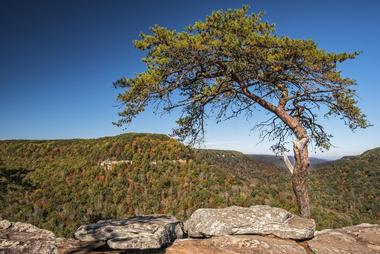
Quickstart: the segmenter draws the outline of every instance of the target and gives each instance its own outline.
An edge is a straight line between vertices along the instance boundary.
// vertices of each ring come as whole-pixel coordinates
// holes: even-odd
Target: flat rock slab
[[[234,236],[222,236],[205,239],[188,239],[176,240],[173,245],[166,250],[165,254],[253,254],[251,253],[260,254],[307,254],[304,248],[296,243],[295,241],[256,235],[238,235]]]
[[[283,209],[270,207],[265,205],[259,205],[246,208],[234,206],[226,208],[216,209],[197,209],[185,223],[185,229],[190,237],[208,237],[226,235],[274,235],[281,238],[288,239],[303,240],[312,238],[315,231],[315,222],[311,219],[307,219],[294,215]]]
[[[329,229],[316,232],[315,236],[312,240],[308,241],[309,248],[316,253],[321,254],[380,254],[380,225],[372,224],[361,224],[354,226],[341,228],[339,229]]]
[[[171,216],[161,215],[148,215],[144,216],[140,216],[119,220],[101,220],[94,224],[84,225],[80,226],[75,233],[75,238],[82,241],[107,241],[108,246],[113,249],[159,249],[171,243],[176,239],[183,237],[182,222]]]

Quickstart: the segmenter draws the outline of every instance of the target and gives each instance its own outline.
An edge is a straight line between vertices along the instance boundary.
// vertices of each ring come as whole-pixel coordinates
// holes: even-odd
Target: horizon
[[[315,40],[321,48],[336,52],[363,50],[359,57],[339,66],[344,75],[357,80],[356,89],[359,95],[359,104],[374,127],[352,133],[338,118],[323,121],[327,131],[334,135],[332,142],[337,146],[324,153],[310,151],[310,156],[318,158],[339,158],[344,156],[355,155],[380,146],[380,136],[379,132],[380,116],[376,108],[380,87],[375,85],[380,82],[376,72],[380,62],[379,42],[380,32],[377,28],[380,18],[377,14],[380,3],[372,1],[333,1],[320,1],[316,2],[294,1],[281,2],[271,1],[194,1],[190,3],[171,1],[154,2],[148,1],[131,2],[123,1],[64,1],[60,2],[46,1],[31,2],[25,1],[5,1],[1,10],[0,28],[4,37],[0,42],[0,109],[0,140],[21,139],[45,140],[50,139],[95,138],[127,133],[122,129],[111,124],[118,119],[115,97],[120,90],[112,88],[112,82],[123,76],[131,76],[146,69],[141,61],[142,54],[132,47],[132,43],[142,31],[146,32],[155,24],[179,30],[218,9],[238,8],[246,4],[250,5],[250,12],[266,11],[264,19],[276,24],[276,34]],[[273,154],[269,149],[271,142],[258,143],[258,135],[250,131],[254,122],[263,118],[265,114],[257,111],[257,117],[250,122],[242,118],[217,124],[211,120],[207,122],[205,142],[200,148],[239,151],[246,154]],[[127,132],[169,134],[175,122],[175,114],[161,117],[154,115],[150,107],[128,127]]]
[[[0,139],[0,141],[55,141],[78,140],[83,140],[96,139],[109,138],[121,135],[127,134],[159,135],[164,135],[170,138],[173,138],[165,134],[142,132],[126,132],[120,134],[108,136],[93,137],[81,138],[72,138],[50,139]],[[227,151],[236,152],[241,152],[242,154],[249,155],[255,155],[272,156],[281,157],[281,155],[277,155],[272,152],[273,153],[267,152],[269,153],[252,153],[248,152],[248,153],[242,151],[236,150],[216,148],[193,147],[194,149],[207,150]],[[373,147],[373,148],[366,150],[360,152],[356,154],[346,154],[342,156],[326,156],[328,157],[320,156],[315,156],[311,155],[309,158],[321,159],[331,161],[342,159],[344,157],[354,156],[358,156],[368,151],[369,150],[380,148],[380,147]],[[290,157],[295,157],[290,153],[287,155]],[[177,141],[186,145],[185,143],[178,140]]]

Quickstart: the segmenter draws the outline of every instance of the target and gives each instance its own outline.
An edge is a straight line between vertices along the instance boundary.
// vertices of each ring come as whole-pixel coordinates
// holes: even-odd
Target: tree
[[[117,98],[123,107],[119,121],[114,124],[120,126],[128,123],[149,105],[155,105],[156,112],[170,112],[178,109],[181,113],[177,122],[178,126],[173,131],[173,135],[192,144],[203,139],[205,120],[213,115],[218,122],[244,115],[249,118],[253,117],[256,109],[261,108],[268,112],[269,118],[254,126],[259,129],[262,139],[268,139],[275,142],[272,148],[275,152],[284,154],[285,161],[292,174],[292,182],[300,215],[310,218],[310,205],[307,184],[307,180],[309,164],[308,147],[313,146],[322,150],[327,150],[331,147],[330,136],[321,124],[319,113],[328,118],[333,116],[341,118],[352,129],[369,127],[365,116],[357,106],[356,93],[352,88],[355,83],[352,79],[343,77],[337,67],[338,63],[354,58],[360,53],[334,53],[323,50],[312,40],[295,39],[276,35],[274,25],[262,21],[262,13],[249,13],[248,6],[239,9],[214,12],[203,21],[198,21],[179,32],[158,26],[151,27],[151,34],[140,34],[141,38],[133,43],[136,48],[146,52],[145,62],[147,70],[131,78],[121,78],[114,83],[115,87],[124,89]],[[294,138],[293,145],[295,164],[294,167],[287,158],[285,145],[292,136]]]

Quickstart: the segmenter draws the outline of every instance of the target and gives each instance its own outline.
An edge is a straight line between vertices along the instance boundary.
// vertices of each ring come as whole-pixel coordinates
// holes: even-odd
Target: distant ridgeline
[[[117,136],[93,139],[31,141],[0,141],[0,216],[15,221],[25,221],[53,231],[59,235],[70,236],[81,225],[108,218],[122,218],[136,214],[165,213],[185,219],[197,208],[204,207],[249,206],[255,204],[265,204],[284,208],[292,212],[296,211],[288,172],[269,163],[259,161],[236,151],[206,150],[192,150],[181,143],[164,135],[131,133]],[[380,149],[368,151],[361,156],[317,166],[316,170],[311,173],[311,195],[313,206],[313,215],[320,228],[337,227],[365,222],[379,223],[380,213]]]

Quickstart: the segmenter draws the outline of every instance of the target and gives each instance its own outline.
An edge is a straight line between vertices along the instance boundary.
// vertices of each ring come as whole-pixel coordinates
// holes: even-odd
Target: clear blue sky
[[[363,54],[357,59],[344,64],[342,68],[344,74],[357,80],[361,106],[375,127],[351,133],[339,120],[326,121],[325,126],[334,136],[335,149],[316,156],[333,157],[349,154],[357,154],[367,149],[380,146],[380,47],[380,1],[292,1],[267,0],[255,1],[146,1],[142,0],[130,1],[32,1],[2,0],[0,11],[0,139],[47,139],[108,136],[123,133],[123,129],[113,126],[112,121],[118,120],[115,98],[118,91],[112,88],[112,82],[121,76],[130,76],[145,69],[140,60],[142,54],[133,48],[132,43],[142,31],[147,32],[149,27],[156,24],[179,30],[197,20],[202,19],[213,10],[240,7],[244,4],[249,4],[252,11],[265,10],[265,19],[277,24],[277,33],[291,37],[313,39],[323,48],[333,51],[349,51],[362,50]],[[250,153],[269,153],[270,143],[259,144],[255,133],[250,133],[251,126],[256,120],[250,123],[241,119],[217,125],[210,121],[208,126],[205,146],[211,148],[232,149]],[[169,133],[174,124],[175,116],[157,117],[149,111],[139,116],[126,131],[141,132]]]

